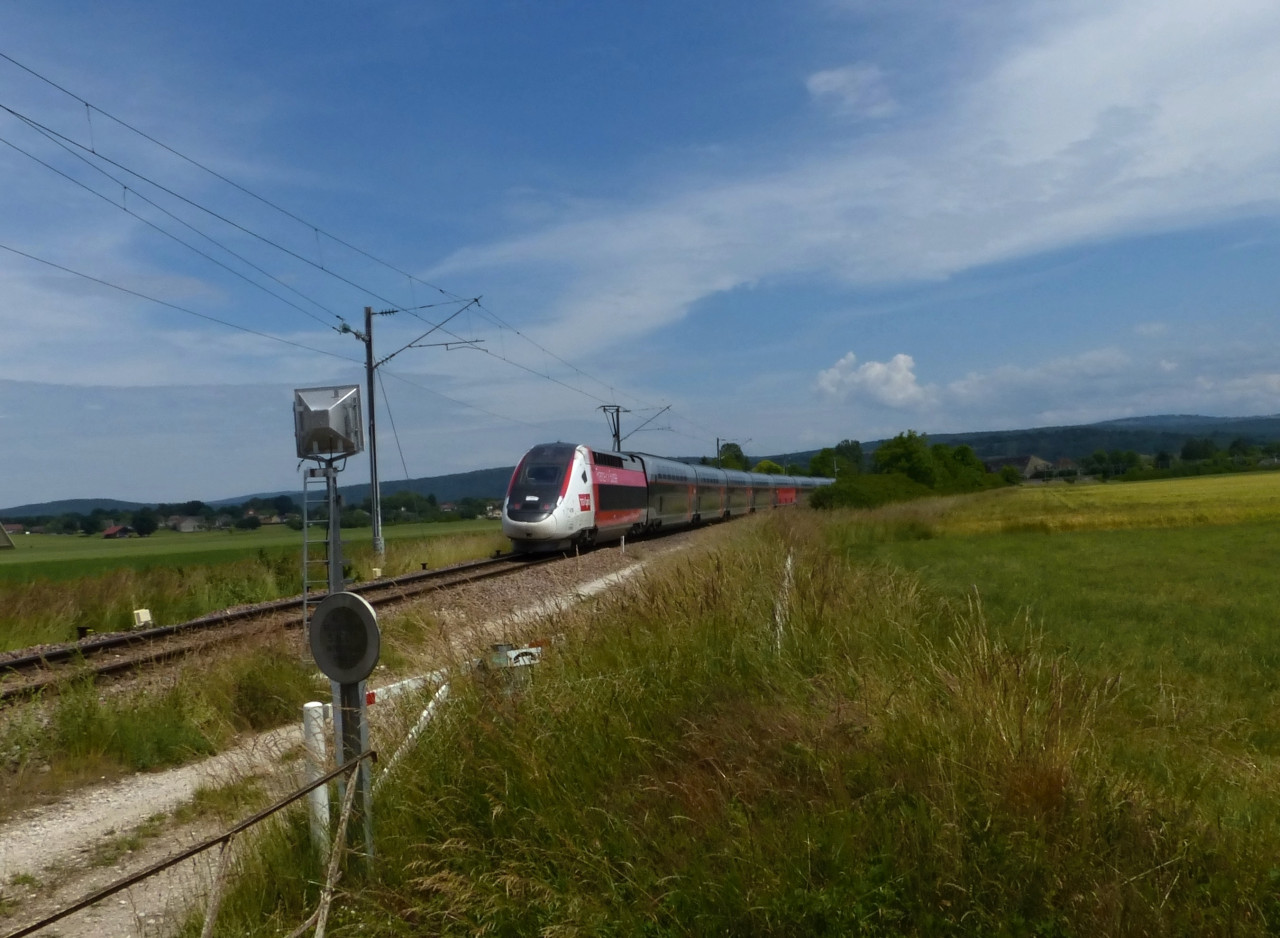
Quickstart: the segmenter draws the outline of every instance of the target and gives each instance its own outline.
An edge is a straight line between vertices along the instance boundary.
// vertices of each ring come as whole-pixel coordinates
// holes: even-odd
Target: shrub
[[[928,497],[935,494],[930,488],[899,473],[883,474],[863,474],[841,478],[831,485],[818,488],[811,497],[811,504],[816,508],[873,508],[892,503]]]

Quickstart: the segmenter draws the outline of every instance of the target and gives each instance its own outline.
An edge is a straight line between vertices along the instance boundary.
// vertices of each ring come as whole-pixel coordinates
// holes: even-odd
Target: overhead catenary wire
[[[409,476],[407,464],[396,427],[390,403],[382,377],[380,372],[375,372],[378,381],[378,385],[383,397],[384,407],[391,427],[393,438],[396,444],[403,471],[403,477],[407,480]]]
[[[310,229],[316,239],[317,252],[322,255],[321,235],[339,245],[407,278],[411,294],[415,283],[421,283],[456,302],[475,305],[501,332],[507,330],[580,376],[607,389],[611,395],[606,399],[545,372],[519,362],[504,354],[481,348],[483,353],[510,366],[598,402],[610,403],[616,398],[617,390],[534,340],[478,301],[471,301],[402,269],[308,220],[222,174],[100,107],[7,54],[0,51],[0,58],[68,96],[85,107],[90,135],[90,142],[88,147],[1,103],[0,108],[37,130],[70,152],[72,148],[88,151],[93,157],[119,169],[133,177],[235,229],[281,252],[385,303],[394,306],[394,302],[375,291],[363,286],[335,271],[330,264],[325,263],[323,257],[317,262],[225,216],[186,197],[153,179],[99,153],[93,141],[92,126],[92,114],[95,110],[104,117],[181,160],[197,168],[247,196],[279,213],[293,221]],[[102,284],[133,293],[144,299],[239,330],[327,355],[333,354],[251,329],[150,297],[98,280]],[[204,257],[233,273],[279,300],[326,325],[322,320],[247,277],[143,218],[125,206],[120,206],[129,214],[143,221]],[[146,202],[228,252],[258,272],[280,283],[278,279],[221,244],[216,240],[176,217],[153,201],[146,198],[138,189],[127,186],[99,167],[94,166],[108,178],[121,185],[125,193],[132,191]],[[342,321],[342,317],[297,291],[300,296]],[[442,324],[431,324],[461,342],[466,340],[444,328]],[[670,431],[678,435],[702,442],[706,440],[675,430]],[[492,416],[508,419],[481,408],[474,408]],[[415,303],[408,309],[423,309],[429,306],[419,306]],[[681,419],[696,427],[697,423],[682,416]],[[628,394],[631,400],[644,403],[641,399]],[[92,161],[76,154],[79,158],[93,166]],[[711,431],[699,427],[709,438]],[[88,190],[106,199],[90,187],[85,186]],[[24,255],[38,261],[43,260],[30,255]],[[345,356],[333,355],[346,360]],[[69,273],[77,273],[65,268]],[[431,322],[419,316],[425,322]],[[458,401],[452,401],[470,407]]]
[[[235,330],[307,351],[339,359],[343,361],[360,364],[358,360],[244,326],[204,313],[199,312],[83,272],[15,248],[0,242],[0,249],[21,257],[63,272],[181,313],[209,321]]]
[[[317,238],[317,251],[321,234],[348,249],[415,282],[421,283],[459,302],[467,302],[465,298],[399,268],[387,261],[339,237],[242,185],[89,101],[83,97],[5,53],[0,52],[1,58],[80,103],[89,111],[95,111],[165,151],[311,230]],[[89,151],[99,158],[183,201],[303,262],[308,263],[350,285],[360,289],[359,285],[334,273],[323,261],[316,263],[277,243],[245,228],[219,214],[201,206],[143,175],[97,153],[91,144]],[[612,390],[611,386],[546,348],[481,304],[477,298],[475,304],[501,328],[505,328],[583,377]],[[5,110],[51,137],[65,141],[65,145],[84,149],[83,145],[68,138],[7,106],[0,105]],[[542,377],[546,375],[503,356],[496,355],[500,360]],[[394,303],[372,291],[367,292],[386,303]],[[606,399],[576,389],[599,402]],[[570,388],[567,383],[551,378],[557,383]]]
[[[196,209],[282,252],[295,259],[327,274],[350,286],[365,292],[386,304],[394,306],[393,301],[278,243],[257,233],[217,212],[194,201],[116,161],[95,153],[96,157]],[[606,399],[500,354],[484,349],[480,350],[507,364],[554,383],[598,402],[609,403]],[[0,104],[1,109],[48,136],[63,142],[68,146],[83,150],[88,148],[6,105]],[[452,331],[444,329],[445,334],[461,342],[467,341]],[[514,333],[537,347],[542,348],[518,331],[507,325]],[[553,357],[585,375],[582,371],[549,352]],[[465,298],[451,294],[459,302],[470,302]],[[496,315],[486,310],[496,320]]]
[[[6,138],[0,137],[0,142],[22,154],[47,169],[129,215],[249,284],[325,326],[332,328],[330,324],[311,312],[274,292],[223,262],[132,210],[123,202],[117,203],[107,196],[15,144]],[[307,296],[270,273],[170,212],[135,189],[130,189],[87,160],[83,160],[91,167],[122,187],[125,194],[132,191],[135,196],[158,211],[224,250],[254,270],[323,309],[323,305]],[[78,159],[85,159],[78,154],[72,153]],[[338,314],[330,312],[338,319]]]
[[[32,127],[65,142],[68,146],[92,153],[95,157],[168,195],[177,200],[304,264],[328,275],[342,283],[375,298],[385,305],[394,306],[395,302],[366,286],[358,283],[270,238],[263,235],[145,175],[101,154],[6,105],[0,103],[0,109],[12,115]]]
[[[465,299],[445,289],[398,268],[386,261],[304,219],[274,202],[262,196],[120,118],[91,103],[86,99],[5,53],[0,51],[0,57],[20,69],[84,105],[87,113],[94,111],[174,156],[210,175],[240,192],[314,231],[317,237],[321,234],[338,244],[386,268],[427,286],[454,300]]]

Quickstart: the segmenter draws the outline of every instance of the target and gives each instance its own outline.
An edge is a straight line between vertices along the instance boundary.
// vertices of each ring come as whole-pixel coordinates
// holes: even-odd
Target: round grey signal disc
[[[354,684],[366,679],[372,671],[378,659],[380,650],[380,635],[374,610],[362,596],[347,591],[328,595],[313,612],[310,629],[310,646],[313,657],[322,672],[331,679],[341,684]]]

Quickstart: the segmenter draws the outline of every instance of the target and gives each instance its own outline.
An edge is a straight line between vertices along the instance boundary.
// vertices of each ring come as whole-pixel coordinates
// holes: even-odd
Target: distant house
[[[1030,479],[1041,473],[1052,473],[1054,465],[1045,459],[1032,455],[1027,456],[1005,457],[986,460],[984,464],[988,472],[998,473],[1007,466],[1013,466],[1024,479]]]
[[[102,535],[104,539],[115,539],[126,538],[134,534],[134,529],[126,525],[115,525],[106,529]]]
[[[3,527],[4,532],[9,535],[24,534],[27,528],[22,524],[4,524]]]
[[[182,533],[191,533],[204,529],[204,524],[203,519],[198,516],[189,516],[173,515],[168,518],[166,522],[167,526],[172,530]]]

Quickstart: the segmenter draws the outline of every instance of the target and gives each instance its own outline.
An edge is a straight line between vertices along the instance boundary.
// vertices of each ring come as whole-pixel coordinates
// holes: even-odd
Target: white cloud
[[[910,355],[899,353],[887,362],[871,361],[858,365],[856,355],[850,351],[831,367],[820,372],[816,380],[817,387],[824,395],[844,401],[852,397],[864,397],[891,408],[915,408],[929,403],[933,396],[931,390],[919,384],[914,373],[915,362]]]
[[[700,299],[734,287],[772,281],[827,278],[856,285],[931,279],[1044,251],[1136,233],[1168,230],[1276,208],[1280,182],[1280,113],[1271,104],[1280,89],[1280,5],[1250,0],[1227,0],[1211,6],[1195,0],[1117,2],[1033,6],[978,77],[948,93],[949,107],[925,115],[901,106],[903,121],[873,137],[859,136],[765,173],[697,183],[640,205],[618,205],[515,239],[459,251],[428,276],[557,269],[560,290],[548,309],[555,322],[544,336],[571,355],[628,341],[680,319]],[[871,106],[881,79],[874,67],[857,65],[812,75],[809,90],[818,97]]]
[[[806,86],[811,96],[821,102],[829,104],[841,115],[854,117],[875,118],[889,116],[897,110],[898,106],[890,92],[883,73],[878,66],[864,64],[853,64],[814,73],[806,80]]]

